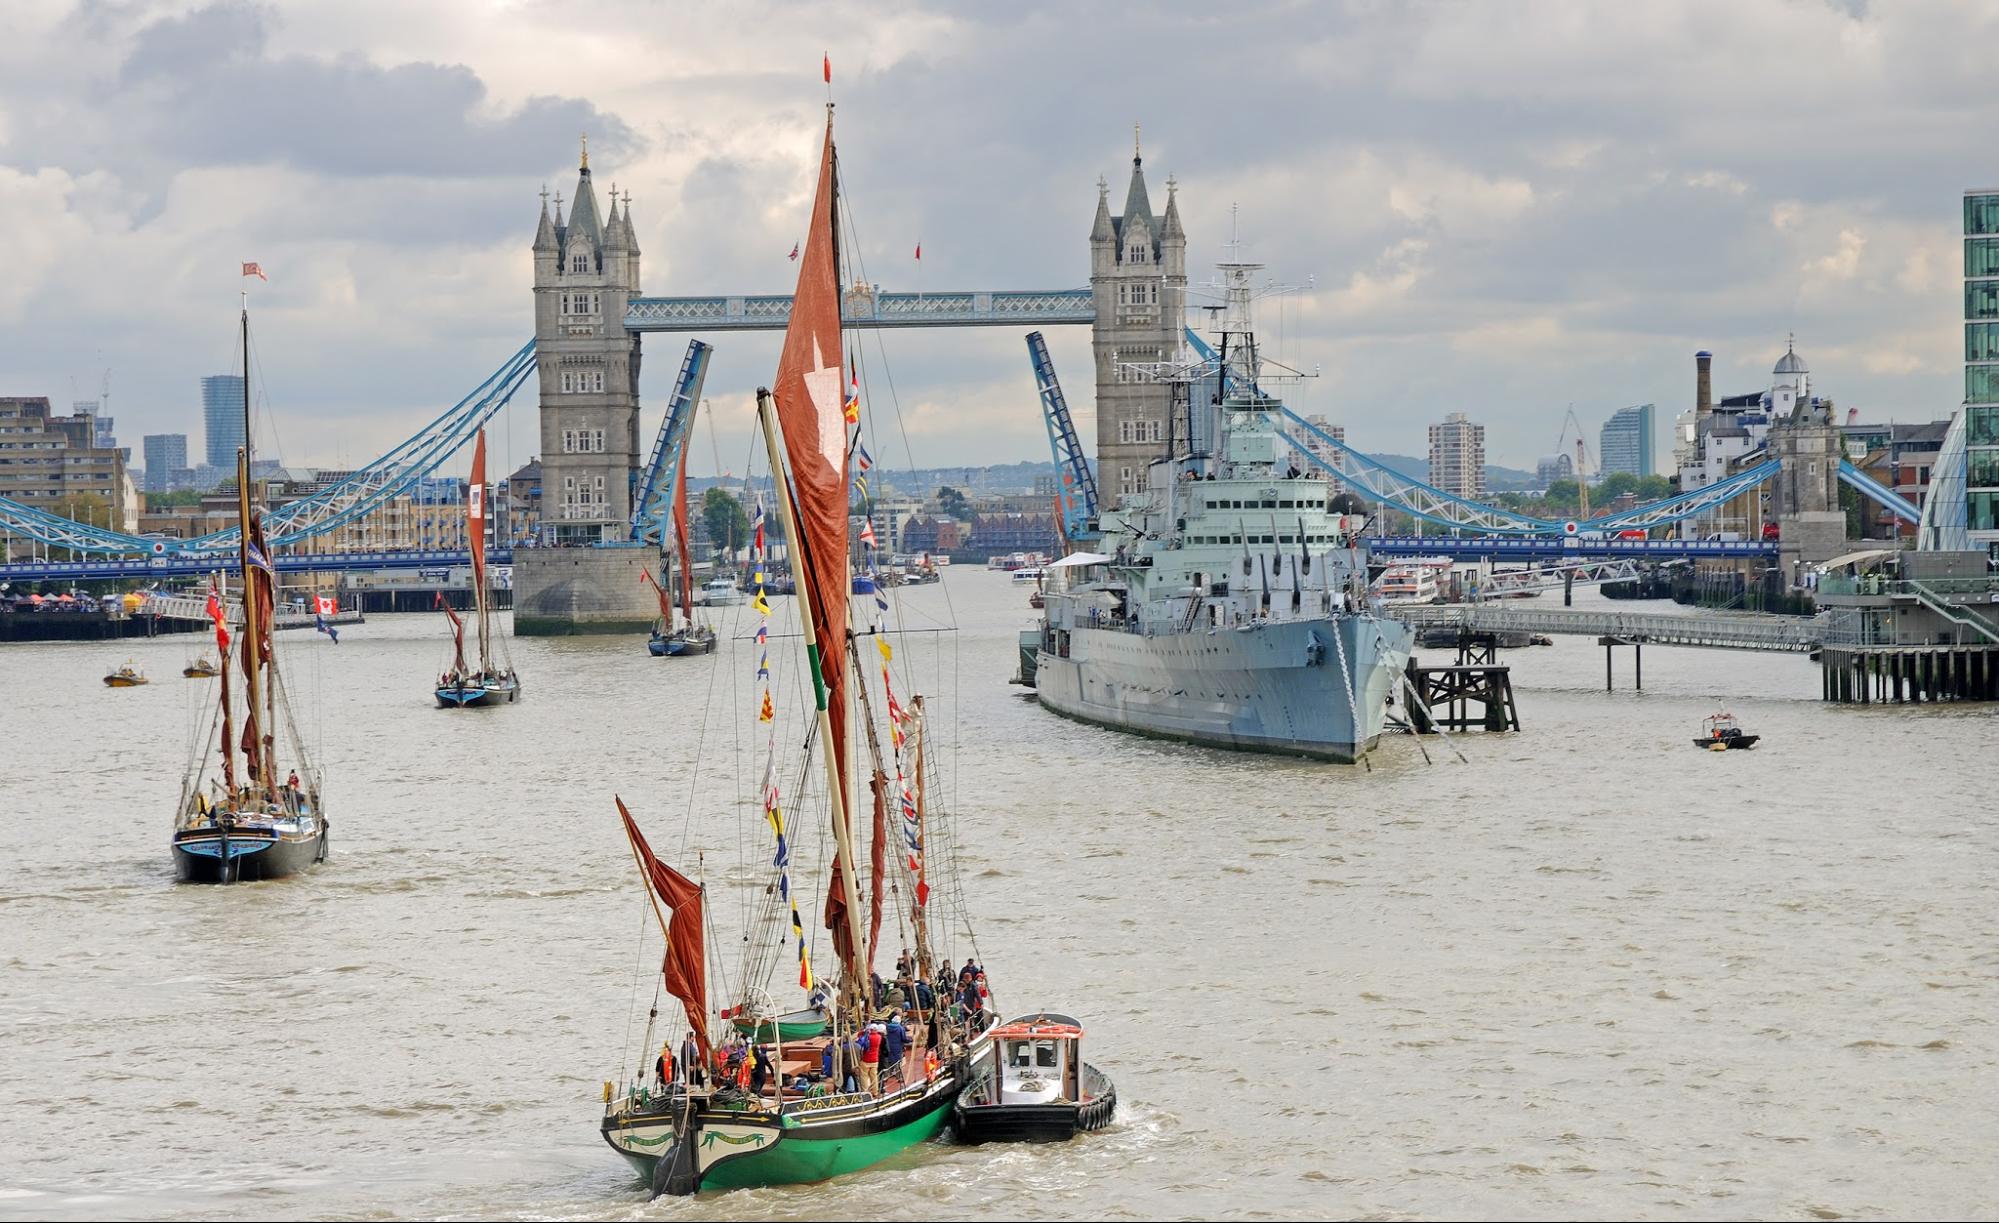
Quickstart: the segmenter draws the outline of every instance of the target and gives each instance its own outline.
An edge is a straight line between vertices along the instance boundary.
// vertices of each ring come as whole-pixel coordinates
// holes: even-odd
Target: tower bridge
[[[571,198],[543,195],[532,244],[534,338],[464,399],[403,443],[346,479],[269,515],[273,545],[300,558],[292,567],[337,568],[310,541],[372,511],[445,463],[535,374],[542,469],[541,546],[515,553],[516,629],[525,633],[644,629],[656,612],[639,579],[652,560],[667,473],[683,452],[709,349],[696,339],[676,380],[666,423],[647,458],[639,434],[639,382],[644,334],[780,330],[789,319],[789,295],[647,296],[630,195],[613,187],[601,209],[585,148]],[[1836,429],[1806,407],[1802,363],[1793,356],[1800,410],[1771,436],[1766,459],[1719,471],[1702,486],[1661,502],[1576,523],[1557,523],[1456,496],[1385,467],[1292,414],[1287,420],[1302,458],[1365,499],[1412,514],[1427,533],[1381,541],[1383,554],[1446,554],[1472,560],[1624,556],[1765,558],[1794,551],[1794,534],[1838,535],[1835,486],[1842,481],[1912,521],[1918,510],[1841,460]],[[1087,288],[902,292],[857,284],[842,296],[843,321],[854,328],[1091,326],[1096,417],[1095,480],[1107,499],[1143,489],[1147,469],[1174,437],[1169,387],[1126,377],[1129,367],[1170,359],[1186,335],[1186,234],[1170,178],[1163,213],[1153,212],[1140,150],[1135,148],[1121,211],[1112,214],[1109,183],[1099,179]],[[72,560],[0,567],[0,577],[90,577],[199,570],[236,545],[233,530],[189,541],[143,538],[75,522],[0,499],[0,528],[70,553]],[[1664,539],[1619,542],[1619,531],[1672,526],[1769,484],[1788,528],[1783,542]],[[1044,404],[1062,402],[1044,357],[1032,370]],[[372,567],[435,565],[437,559],[382,553]],[[1076,436],[1066,420],[1050,437]]]

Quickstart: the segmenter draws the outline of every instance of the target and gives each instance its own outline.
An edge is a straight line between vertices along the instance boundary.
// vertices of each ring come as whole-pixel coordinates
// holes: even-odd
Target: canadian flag
[[[338,611],[337,600],[331,597],[315,596],[316,614],[323,616],[329,616],[336,615]]]

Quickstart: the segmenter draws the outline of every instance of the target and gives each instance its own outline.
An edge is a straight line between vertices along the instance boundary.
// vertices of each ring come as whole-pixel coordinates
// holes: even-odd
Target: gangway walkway
[[[1386,613],[1418,628],[1449,627],[1479,632],[1590,636],[1634,643],[1808,654],[1820,647],[1824,634],[1824,618],[1697,612],[1684,615],[1640,612],[1521,609],[1471,605],[1389,607]]]

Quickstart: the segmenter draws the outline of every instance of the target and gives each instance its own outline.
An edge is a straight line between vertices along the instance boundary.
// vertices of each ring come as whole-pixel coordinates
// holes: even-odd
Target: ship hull
[[[301,872],[325,857],[328,837],[323,828],[317,836],[304,839],[286,839],[235,833],[225,838],[218,831],[178,837],[172,848],[177,879],[183,882],[214,883],[245,882],[274,879]]]
[[[676,1138],[672,1117],[661,1114],[607,1117],[602,1128],[605,1139],[659,1195],[788,1184],[817,1183],[863,1169],[936,1136],[948,1123],[962,1080],[954,1071],[935,1080],[908,1088],[884,1098],[776,1114],[695,1107],[686,1138]]]
[[[1123,731],[1231,749],[1270,752],[1351,764],[1375,747],[1385,726],[1387,705],[1411,648],[1412,629],[1396,621],[1368,616],[1342,616],[1147,636],[1103,628],[1078,628],[1055,635],[1067,638],[1067,656],[1045,643],[1037,655],[1034,680],[1040,703],[1063,716]]]
[[[516,681],[490,685],[442,686],[435,689],[435,695],[439,706],[443,708],[469,708],[512,703],[520,698],[520,686]]]

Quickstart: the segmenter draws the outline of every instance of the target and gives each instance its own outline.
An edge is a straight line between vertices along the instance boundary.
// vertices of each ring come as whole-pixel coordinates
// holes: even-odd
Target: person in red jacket
[[[871,1095],[879,1095],[879,1066],[884,1037],[883,1032],[875,1025],[870,1025],[862,1034],[863,1045],[860,1060],[861,1089]]]

